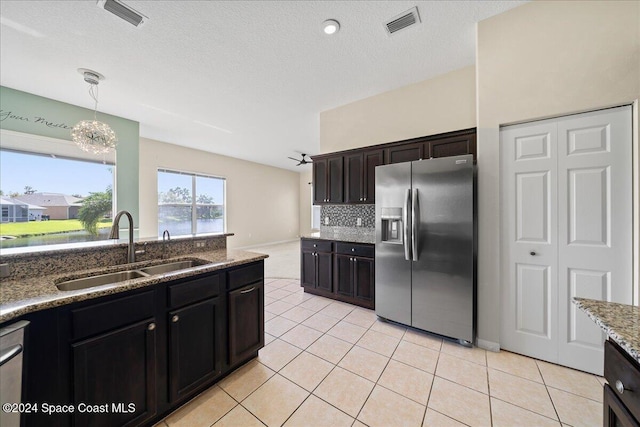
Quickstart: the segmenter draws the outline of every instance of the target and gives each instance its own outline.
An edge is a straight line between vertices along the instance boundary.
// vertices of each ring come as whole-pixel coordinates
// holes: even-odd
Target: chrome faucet
[[[170,241],[170,234],[168,230],[166,228],[163,232],[163,236],[162,237],[163,241],[162,252],[162,258],[165,259],[166,257],[166,242]],[[166,241],[165,239],[166,237]]]
[[[128,254],[128,263],[135,263],[135,249],[133,241],[134,227],[132,215],[127,211],[123,210],[123,211],[118,212],[113,222],[109,236],[109,239],[119,239],[119,222],[122,215],[126,215],[128,219],[129,223],[129,231]]]

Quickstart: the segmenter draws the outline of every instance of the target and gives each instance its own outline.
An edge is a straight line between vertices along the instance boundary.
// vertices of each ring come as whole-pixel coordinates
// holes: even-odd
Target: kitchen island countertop
[[[187,277],[240,265],[265,259],[268,255],[236,250],[221,249],[204,252],[200,252],[173,257],[162,261],[167,262],[195,258],[209,262],[208,264],[163,274],[158,274],[85,289],[66,291],[57,290],[56,283],[80,277],[141,268],[150,265],[150,261],[104,267],[74,272],[13,280],[0,282],[0,323],[16,318],[25,314],[72,303],[127,291]],[[153,260],[156,265],[159,260]]]
[[[582,310],[603,329],[610,339],[614,341],[634,359],[640,364],[640,307],[629,305],[590,299],[574,297],[574,302],[578,308]]]

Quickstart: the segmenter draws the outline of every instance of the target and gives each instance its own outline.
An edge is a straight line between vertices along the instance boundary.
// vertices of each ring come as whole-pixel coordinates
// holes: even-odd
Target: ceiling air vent
[[[391,35],[399,31],[407,28],[421,22],[417,7],[411,9],[396,16],[389,21],[384,24],[389,35]]]
[[[122,19],[137,27],[141,26],[148,18],[118,0],[97,0],[97,6],[103,9],[112,13]]]

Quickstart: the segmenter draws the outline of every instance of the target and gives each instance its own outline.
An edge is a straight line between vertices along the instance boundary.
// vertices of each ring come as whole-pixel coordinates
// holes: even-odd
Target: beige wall
[[[296,239],[299,231],[299,174],[295,172],[152,140],[140,138],[140,237],[151,237],[157,235],[157,168],[164,168],[212,175],[226,178],[227,231],[236,235],[228,238],[228,247],[235,248]]]
[[[311,187],[309,184],[312,180],[312,172],[311,167],[307,166],[310,170],[299,173],[299,180],[300,202],[299,216],[300,230],[300,236],[308,235],[312,232],[311,225]]]
[[[478,337],[487,345],[500,342],[500,287],[504,282],[500,274],[500,173],[499,126],[507,124],[579,112],[606,107],[631,103],[640,96],[640,2],[604,1],[535,1],[483,21],[477,26],[478,157],[479,206]],[[635,145],[637,151],[637,135]]]
[[[475,67],[471,66],[430,79],[361,100],[320,113],[320,153],[326,153],[390,142],[462,129],[476,127]]]

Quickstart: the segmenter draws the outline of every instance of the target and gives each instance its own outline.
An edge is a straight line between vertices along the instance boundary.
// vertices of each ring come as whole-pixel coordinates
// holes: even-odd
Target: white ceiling
[[[99,110],[140,122],[140,136],[293,170],[300,171],[288,157],[298,153],[317,154],[319,150],[319,112],[473,64],[475,60],[475,23],[524,3],[520,1],[124,1],[150,19],[139,29],[96,6],[96,0],[64,1],[0,1],[0,84],[5,86],[89,108],[94,107],[77,68],[90,68],[107,76],[100,85]],[[416,5],[423,23],[388,37],[383,23]],[[342,29],[332,37],[321,32],[321,23],[328,18],[339,20]]]

